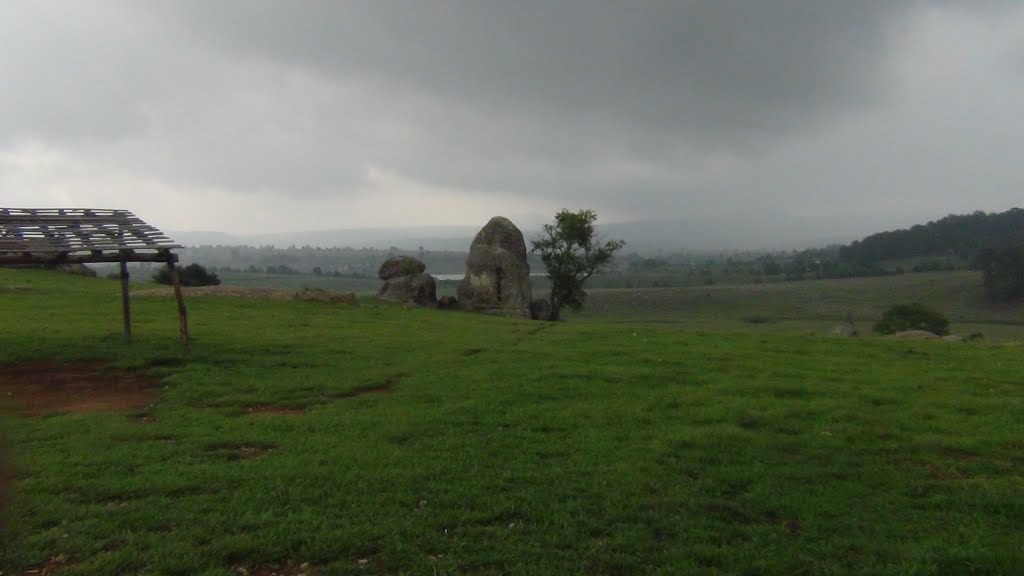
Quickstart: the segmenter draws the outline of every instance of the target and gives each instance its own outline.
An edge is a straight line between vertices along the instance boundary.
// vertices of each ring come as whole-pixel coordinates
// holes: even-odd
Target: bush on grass
[[[885,335],[912,330],[923,330],[941,336],[949,334],[949,319],[941,313],[934,309],[919,303],[894,305],[886,311],[874,327],[875,332]]]
[[[210,286],[219,285],[221,281],[216,274],[208,271],[205,267],[194,263],[182,268],[178,267],[177,269],[180,280],[182,286]],[[164,267],[157,271],[153,276],[153,280],[158,283],[168,285],[172,284],[170,272],[168,268]]]

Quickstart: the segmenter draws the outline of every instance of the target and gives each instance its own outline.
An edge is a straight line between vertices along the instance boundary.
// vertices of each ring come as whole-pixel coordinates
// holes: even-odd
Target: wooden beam
[[[187,317],[187,312],[183,298],[179,275],[176,267],[174,261],[168,261],[167,265],[169,269],[177,303],[179,315],[180,338],[185,352],[190,352],[189,335]]]
[[[78,263],[82,264],[93,263],[119,263],[121,259],[121,254],[113,252],[98,254],[69,255],[62,257],[58,257],[58,253],[27,253],[23,254],[13,253],[0,253],[0,265],[18,265],[64,263]],[[134,253],[127,258],[127,262],[159,262],[163,263],[168,261],[168,256],[162,252],[155,253]]]
[[[123,328],[124,338],[126,342],[130,342],[132,337],[131,330],[130,296],[129,291],[129,275],[127,265],[128,253],[122,253],[120,263],[120,275],[122,296],[123,316]]]

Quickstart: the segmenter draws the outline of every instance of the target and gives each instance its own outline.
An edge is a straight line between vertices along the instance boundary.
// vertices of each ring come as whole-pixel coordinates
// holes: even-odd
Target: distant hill
[[[987,248],[998,249],[1024,243],[1024,208],[1014,208],[1002,213],[987,213],[980,211],[965,215],[950,215],[939,220],[905,229],[876,233],[838,249],[840,260],[868,267],[883,261],[924,257],[954,257],[961,260],[970,260],[981,250]]]
[[[439,226],[435,227],[414,227],[398,229],[353,229],[321,230],[250,235],[236,235],[220,232],[198,231],[167,231],[170,237],[187,246],[274,246],[282,248],[293,246],[372,248],[387,249],[392,246],[414,250],[421,246],[433,250],[467,250],[478,228],[469,226]]]
[[[763,218],[755,219],[675,219],[598,223],[597,230],[602,237],[624,239],[630,251],[650,254],[683,250],[709,251],[755,249],[798,249],[815,245],[844,243],[863,235],[846,222]],[[187,246],[273,246],[284,248],[291,246],[340,247],[415,250],[421,247],[428,250],[467,251],[474,236],[485,221],[478,225],[348,229],[302,231],[252,235],[239,235],[213,231],[195,231],[167,230],[169,237]],[[541,232],[539,226],[519,225],[528,243]]]

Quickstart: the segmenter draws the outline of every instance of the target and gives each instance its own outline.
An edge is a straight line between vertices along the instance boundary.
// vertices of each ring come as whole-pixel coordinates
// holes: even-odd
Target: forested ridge
[[[884,261],[910,258],[951,256],[963,260],[971,260],[983,249],[1001,250],[1011,246],[1024,244],[1024,208],[1014,208],[1001,213],[987,213],[980,211],[965,215],[949,215],[939,220],[905,229],[876,233],[840,248],[839,259],[865,266],[869,266]]]

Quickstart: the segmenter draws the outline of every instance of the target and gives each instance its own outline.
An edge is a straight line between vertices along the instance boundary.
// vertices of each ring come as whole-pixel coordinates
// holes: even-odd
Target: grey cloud
[[[496,121],[522,113],[548,115],[552,118],[613,127],[632,126],[675,140],[683,130],[686,137],[726,145],[815,122],[840,109],[865,105],[877,97],[884,84],[884,65],[891,26],[908,11],[905,3],[876,0],[827,4],[819,1],[751,2],[744,0],[705,2],[534,1],[500,2],[443,0],[422,4],[388,1],[357,4],[320,2],[311,10],[271,1],[173,4],[188,24],[206,32],[204,37],[241,57],[256,55],[288,65],[308,65],[345,81],[377,81],[394,90],[418,92],[493,116]]]
[[[906,166],[927,166],[929,162],[928,122],[954,116],[962,126],[976,120],[929,96],[929,89],[946,89],[967,101],[985,98],[984,87],[919,84],[901,56],[912,51],[922,14],[943,13],[952,21],[988,18],[994,27],[1015,10],[1015,2],[751,0],[665,1],[572,0],[373,2],[243,0],[138,2],[99,0],[89,3],[7,2],[0,7],[0,152],[37,140],[100,170],[156,181],[183,194],[212,187],[258,201],[259,194],[309,200],[366,194],[368,172],[377,169],[404,179],[500,202],[518,198],[639,215],[759,214],[783,204],[800,208],[820,199],[851,207],[861,172],[870,171],[870,186],[934,186],[935,179],[908,175]],[[929,98],[922,119],[907,98]],[[942,61],[929,51],[927,66],[940,70]],[[859,123],[872,129],[848,130],[848,123]],[[884,158],[906,154],[906,163]],[[995,72],[977,80],[995,82]]]
[[[665,167],[678,164],[680,155],[699,156],[723,150],[745,152],[789,135],[815,129],[846,112],[873,106],[886,97],[886,59],[895,28],[907,16],[909,4],[880,1],[829,3],[802,1],[767,3],[741,1],[624,3],[619,1],[485,2],[443,0],[426,4],[387,2],[348,4],[327,1],[296,6],[274,2],[165,3],[163,14],[223,53],[228,61],[255,61],[283,69],[303,69],[345,89],[355,88],[362,103],[354,111],[340,105],[315,109],[326,124],[345,134],[350,125],[394,124],[402,127],[401,136],[369,130],[349,139],[317,134],[311,143],[355,153],[362,159],[438,185],[520,194],[571,195],[574,200],[613,199],[627,185],[647,187],[654,193],[680,194],[680,182],[624,181],[605,171],[594,179],[595,169],[619,161]],[[323,179],[321,188],[356,183],[331,169],[305,173]],[[268,182],[285,182],[257,170],[249,174]],[[277,166],[294,166],[298,159],[278,156]]]
[[[145,14],[126,7],[99,1],[95,3],[33,3],[9,2],[0,6],[0,105],[0,145],[24,139],[67,141],[108,140],[139,133],[145,122],[141,104],[157,92],[156,76],[164,63],[148,44],[159,44],[161,39],[156,29],[147,25]]]
[[[740,148],[810,126],[847,108],[864,106],[884,92],[884,57],[895,4],[883,1],[754,3],[745,1],[624,3],[615,1],[509,2],[438,1],[427,4],[382,1],[373,3],[229,1],[55,7],[28,4],[5,20],[5,36],[13,45],[5,62],[17,70],[0,101],[6,111],[0,122],[7,137],[123,140],[112,152],[179,182],[244,188],[347,189],[357,182],[366,163],[379,163],[439,184],[468,187],[530,189],[544,193],[565,185],[558,173],[586,174],[592,163],[622,155],[668,163],[679,148]],[[288,80],[295,70],[306,71],[329,91],[350,93],[334,103],[297,93]]]

